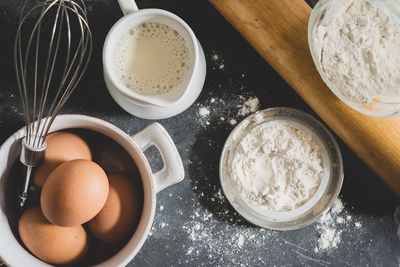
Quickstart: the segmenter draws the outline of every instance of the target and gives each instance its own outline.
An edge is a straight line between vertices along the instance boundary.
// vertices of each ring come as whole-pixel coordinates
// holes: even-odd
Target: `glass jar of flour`
[[[309,22],[308,35],[309,45],[314,62],[321,77],[335,95],[352,108],[369,116],[382,117],[397,115],[400,110],[400,0],[320,0],[313,10]]]

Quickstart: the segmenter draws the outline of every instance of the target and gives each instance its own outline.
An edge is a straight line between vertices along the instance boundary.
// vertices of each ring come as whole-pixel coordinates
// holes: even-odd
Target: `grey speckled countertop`
[[[321,223],[316,223],[300,230],[285,232],[263,230],[248,223],[235,213],[221,193],[218,172],[219,157],[225,140],[234,126],[229,123],[229,119],[242,120],[237,116],[238,106],[246,99],[257,95],[263,108],[278,106],[293,107],[314,114],[308,107],[206,0],[144,0],[138,2],[138,6],[164,8],[181,16],[193,29],[205,50],[208,67],[207,79],[201,96],[191,108],[176,117],[160,121],[172,136],[184,161],[186,176],[184,181],[159,193],[156,214],[151,234],[130,266],[232,266],[236,265],[253,266],[400,266],[400,242],[397,237],[393,214],[398,200],[382,183],[343,143],[338,140],[344,157],[345,179],[341,194],[345,209],[338,214],[334,214],[329,226],[340,240],[336,247],[316,253]],[[107,91],[102,77],[101,49],[106,33],[117,19],[122,15],[115,0],[86,0],[95,42],[94,55],[88,72],[78,89],[64,109],[63,113],[79,113],[101,118],[113,123],[131,135],[151,122],[136,118],[126,113],[114,103]],[[17,21],[16,16],[22,1],[2,0],[0,4],[0,100],[0,138],[1,142],[24,124],[16,88],[12,62],[12,44]],[[160,159],[151,149],[147,154],[152,162],[155,169],[160,167]],[[207,118],[202,118],[199,114],[200,107],[207,107],[211,112]]]

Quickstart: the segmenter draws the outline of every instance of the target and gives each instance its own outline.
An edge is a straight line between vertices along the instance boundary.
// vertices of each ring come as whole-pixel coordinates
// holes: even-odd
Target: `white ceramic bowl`
[[[140,174],[143,188],[143,208],[140,221],[134,234],[125,246],[116,254],[107,260],[97,266],[124,266],[130,262],[138,252],[144,243],[149,233],[155,215],[156,197],[156,193],[165,188],[181,181],[184,177],[184,171],[182,162],[178,152],[171,138],[163,127],[159,123],[154,123],[132,137],[128,135],[120,129],[108,122],[96,118],[80,115],[61,115],[56,118],[49,132],[74,128],[85,129],[97,132],[113,140],[125,149],[135,163]],[[18,131],[6,140],[0,148],[0,236],[1,240],[0,245],[0,259],[6,264],[10,266],[51,266],[32,255],[20,245],[11,230],[5,210],[5,190],[6,180],[12,166],[19,156],[21,147],[21,139],[25,133],[25,128]],[[143,152],[152,145],[155,145],[160,153],[164,162],[164,168],[157,173],[153,173],[146,157]]]

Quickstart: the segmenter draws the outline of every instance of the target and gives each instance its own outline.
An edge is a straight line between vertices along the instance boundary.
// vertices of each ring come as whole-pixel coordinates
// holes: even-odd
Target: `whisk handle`
[[[22,192],[19,196],[19,201],[20,207],[23,207],[28,197],[28,189],[31,175],[32,171],[32,167],[28,165],[26,173],[26,177],[24,185],[24,188]]]
[[[135,1],[136,0],[118,0],[120,7],[124,15],[129,15],[127,14],[133,13],[139,10],[139,9]]]
[[[40,147],[36,147],[32,145],[28,144],[26,137],[25,136],[22,140],[22,145],[21,149],[20,160],[25,166],[30,167],[34,167],[38,165],[41,161],[43,158],[46,147],[46,143],[44,140],[42,145]]]
[[[27,167],[26,174],[23,191],[19,196],[19,201],[20,207],[23,207],[28,197],[28,191],[32,170],[33,167],[39,165],[43,158],[46,147],[47,146],[45,141],[35,143],[34,141],[29,142],[25,136],[22,140],[21,152],[20,157],[20,161]],[[30,140],[34,140],[33,138]]]

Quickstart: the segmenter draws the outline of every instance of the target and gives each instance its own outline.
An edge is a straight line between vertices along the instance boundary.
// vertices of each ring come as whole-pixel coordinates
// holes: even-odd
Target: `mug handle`
[[[135,135],[131,137],[136,144],[140,147],[143,152],[147,149],[152,145],[156,147],[160,154],[164,163],[164,167],[157,173],[153,174],[155,182],[156,188],[157,193],[166,188],[179,182],[183,180],[184,176],[184,171],[183,164],[181,158],[173,141],[163,126],[158,123],[152,123],[143,130]]]
[[[122,11],[124,15],[129,15],[127,14],[133,13],[139,10],[139,9],[135,1],[136,0],[118,0],[118,2]]]

